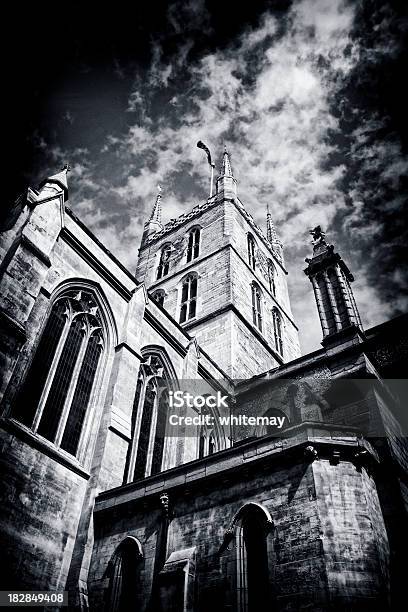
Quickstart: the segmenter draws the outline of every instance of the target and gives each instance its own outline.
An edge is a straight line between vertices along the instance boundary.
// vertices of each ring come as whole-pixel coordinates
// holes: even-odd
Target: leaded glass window
[[[270,292],[271,292],[274,297],[276,294],[276,272],[275,267],[271,260],[269,260],[268,263],[268,279]]]
[[[251,268],[255,270],[256,265],[255,246],[255,241],[252,235],[248,234],[247,240],[248,252],[248,261]]]
[[[266,519],[264,511],[255,505],[250,503],[243,507],[239,512],[239,517],[234,527],[235,575],[231,575],[231,583],[235,585],[236,592],[234,609],[238,612],[268,612],[271,608],[271,601],[267,538],[270,524]]]
[[[198,457],[201,458],[206,456],[211,455],[219,449],[218,438],[214,428],[203,423],[199,428],[198,435]],[[209,408],[205,407],[200,411],[202,416],[208,415],[212,416],[215,422],[216,417]]]
[[[91,292],[71,290],[57,299],[52,308],[27,375],[17,399],[11,416],[73,456],[77,453],[86,415],[105,342],[104,332],[99,308]]]
[[[261,292],[259,286],[254,282],[251,287],[252,295],[252,304],[253,322],[256,327],[262,332],[262,319],[261,296]]]
[[[125,482],[136,480],[160,472],[162,468],[166,430],[169,407],[169,381],[167,372],[160,355],[148,355],[141,367],[134,402],[132,420],[132,440],[129,450],[126,465]]]
[[[187,256],[187,263],[198,257],[199,253],[200,245],[200,228],[194,228],[190,231],[188,239]]]
[[[181,302],[180,315],[179,323],[183,323],[195,317],[196,315],[197,293],[197,274],[189,274],[184,280],[182,284]]]
[[[136,603],[138,592],[138,573],[141,569],[142,554],[140,544],[132,537],[127,537],[118,547],[109,564],[107,571],[107,575],[109,582],[106,597],[106,604],[105,608],[106,612],[130,612],[138,607]]]
[[[159,265],[157,271],[157,281],[163,277],[169,273],[170,257],[171,253],[171,249],[170,245],[165,245],[162,249],[160,257]]]
[[[257,515],[249,512],[243,517],[242,526],[237,535],[240,559],[239,562],[239,569],[242,573],[240,583],[241,591],[239,594],[240,612],[260,612],[268,609],[267,601],[268,599],[268,566],[265,528],[261,523]]]
[[[282,318],[280,313],[277,308],[274,308],[272,312],[274,337],[275,347],[279,354],[283,355],[283,349],[282,326]]]

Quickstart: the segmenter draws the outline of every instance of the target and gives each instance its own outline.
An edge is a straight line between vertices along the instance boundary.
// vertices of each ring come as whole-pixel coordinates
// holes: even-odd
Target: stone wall
[[[95,525],[96,541],[91,567],[91,603],[100,607],[108,585],[105,577],[107,564],[119,542],[129,535],[138,537],[147,561],[134,585],[136,601],[143,601],[140,611],[147,610],[152,592],[152,580],[146,580],[146,573],[152,572],[151,561],[154,548],[154,534],[158,532],[163,517],[160,513],[160,492],[166,490],[170,500],[170,522],[167,541],[167,559],[185,554],[186,550],[195,550],[195,575],[190,578],[196,584],[194,611],[237,610],[234,587],[234,541],[227,538],[236,514],[246,503],[260,504],[269,514],[274,524],[267,536],[271,604],[278,610],[293,611],[303,609],[323,610],[340,609],[347,602],[346,593],[358,594],[356,610],[372,603],[386,600],[387,542],[374,484],[371,478],[345,457],[337,466],[320,457],[312,463],[303,453],[304,446],[297,447],[295,442],[289,442],[285,451],[281,441],[264,440],[249,442],[225,453],[192,463],[167,474],[100,497],[96,507]]]
[[[289,361],[300,355],[298,332],[291,313],[285,269],[258,235],[255,236],[257,265],[253,271],[248,263],[247,235],[254,230],[236,203],[222,198],[192,212],[181,225],[175,225],[154,237],[141,248],[136,276],[145,281],[150,292],[159,288],[165,291],[164,307],[177,321],[180,314],[181,290],[183,278],[191,271],[198,273],[198,290],[197,313],[194,319],[183,324],[184,328],[197,337],[200,343],[228,374],[236,378],[245,378],[272,368],[284,361]],[[263,327],[260,333],[253,324],[251,284],[255,280],[262,288],[262,307]],[[200,256],[191,262],[185,263],[189,229],[197,226],[201,228]],[[171,255],[169,274],[157,281],[156,276],[162,247],[170,243],[174,248]],[[283,355],[277,353],[273,328],[272,311],[274,307],[278,308],[282,316]],[[274,296],[269,285],[266,265],[268,260],[274,261],[276,291]],[[225,317],[224,310],[234,311],[233,317]]]
[[[143,286],[138,286],[135,280],[64,206],[62,191],[45,201],[23,209],[21,217],[14,226],[2,235],[3,261],[1,281],[2,365],[2,478],[6,484],[2,492],[2,541],[9,554],[7,581],[14,575],[15,582],[4,583],[7,589],[12,583],[17,588],[70,588],[76,605],[87,605],[87,564],[93,544],[92,512],[95,497],[99,492],[122,484],[126,457],[131,437],[131,420],[140,360],[144,351],[152,347],[161,347],[166,353],[177,378],[185,376],[198,377],[198,360],[191,350],[191,338],[153,302],[149,302]],[[107,326],[107,349],[103,365],[103,372],[92,409],[81,458],[72,457],[9,416],[34,354],[56,293],[70,287],[92,290],[99,301]],[[183,438],[173,453],[168,454],[166,468],[196,457],[197,443],[185,447]],[[203,353],[200,357],[200,368],[208,377],[223,378],[223,372]],[[34,193],[31,198],[41,200],[41,194]]]

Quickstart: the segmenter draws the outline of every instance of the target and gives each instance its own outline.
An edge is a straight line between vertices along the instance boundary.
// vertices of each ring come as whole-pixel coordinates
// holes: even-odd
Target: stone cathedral
[[[304,277],[314,294],[322,329],[321,349],[301,356],[297,323],[292,316],[283,248],[268,209],[266,233],[256,223],[239,198],[229,156],[225,150],[215,195],[163,226],[160,193],[145,224],[135,275],[127,270],[68,208],[67,168],[45,179],[38,189],[29,188],[9,208],[1,229],[0,306],[1,377],[0,381],[2,590],[68,591],[70,609],[122,612],[259,612],[311,610],[397,610],[404,585],[407,544],[408,456],[403,390],[391,382],[406,377],[407,329],[405,315],[364,331],[353,294],[351,272],[319,226],[312,230],[313,242]],[[208,397],[220,392],[229,398],[228,408],[187,406],[179,410],[177,425],[169,432],[169,398],[187,382]],[[279,429],[256,417],[270,418],[285,424]]]

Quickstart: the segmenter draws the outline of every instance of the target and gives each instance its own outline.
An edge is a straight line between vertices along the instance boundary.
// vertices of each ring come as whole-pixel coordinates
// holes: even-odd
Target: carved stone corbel
[[[304,450],[304,454],[305,458],[309,460],[309,461],[313,461],[318,458],[318,452],[314,446],[310,445],[307,445]]]
[[[160,496],[160,501],[162,508],[164,514],[167,519],[170,518],[169,496],[167,492],[163,492]]]

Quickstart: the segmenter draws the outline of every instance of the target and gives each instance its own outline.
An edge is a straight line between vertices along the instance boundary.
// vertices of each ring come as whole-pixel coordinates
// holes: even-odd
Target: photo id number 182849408
[[[51,606],[57,606],[59,607],[68,605],[68,592],[30,591],[0,591],[0,607],[28,607]]]

